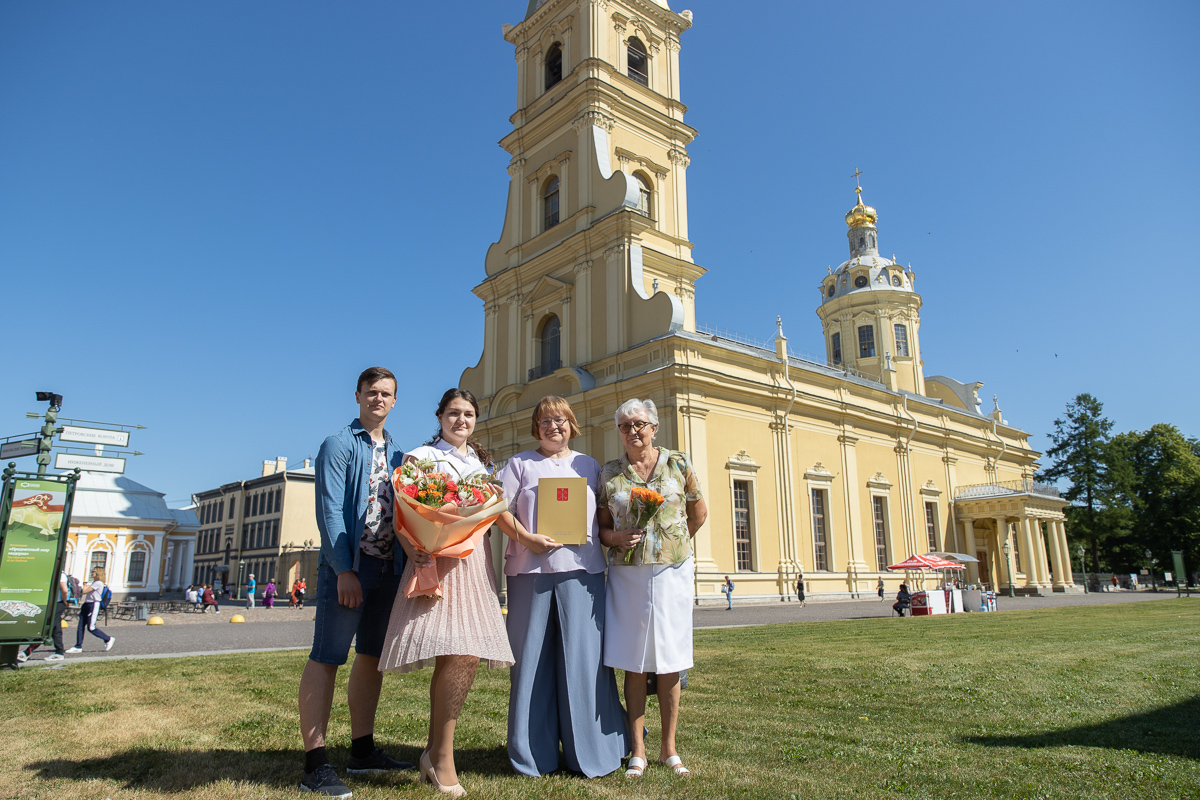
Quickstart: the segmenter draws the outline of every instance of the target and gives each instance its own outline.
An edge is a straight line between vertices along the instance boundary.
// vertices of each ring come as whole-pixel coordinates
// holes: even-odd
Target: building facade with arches
[[[142,598],[182,589],[190,580],[199,522],[193,509],[168,509],[163,494],[121,475],[83,472],[75,493],[64,558],[64,570],[86,583],[94,566],[103,569],[115,599],[131,596]]]
[[[762,321],[776,336],[764,342],[696,324],[695,295],[705,269],[693,261],[687,218],[687,147],[697,133],[683,121],[679,60],[681,37],[693,22],[691,12],[674,13],[663,0],[530,0],[523,22],[503,28],[517,61],[517,109],[501,145],[509,154],[510,187],[501,238],[486,251],[483,281],[473,290],[483,304],[485,332],[482,356],[460,379],[482,402],[477,435],[501,459],[537,445],[528,432],[531,409],[546,394],[569,399],[583,431],[572,447],[603,462],[622,454],[612,413],[625,399],[650,397],[660,409],[657,443],[689,453],[709,503],[709,520],[696,536],[696,598],[716,600],[724,574],[735,575],[740,596],[791,598],[802,573],[809,593],[834,597],[870,594],[881,577],[892,591],[901,580],[919,584],[922,576],[890,573],[885,567],[918,553],[938,551],[970,555],[967,581],[1037,593],[1073,589],[1060,500],[1053,488],[1033,482],[1037,458],[1025,432],[1007,423],[997,406],[984,412],[976,383],[926,373],[921,354],[920,297],[913,268],[881,255],[876,211],[858,198],[844,220],[850,255],[837,269],[812,271],[814,310],[822,322],[825,358],[804,357],[790,347],[775,308]]]

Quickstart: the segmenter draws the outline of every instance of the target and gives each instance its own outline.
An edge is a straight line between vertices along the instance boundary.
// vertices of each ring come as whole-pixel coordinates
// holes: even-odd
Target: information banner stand
[[[19,646],[44,643],[49,637],[58,599],[58,577],[61,572],[73,499],[79,472],[47,476],[18,472],[11,466],[3,472],[4,481],[0,491],[0,668],[15,668]]]

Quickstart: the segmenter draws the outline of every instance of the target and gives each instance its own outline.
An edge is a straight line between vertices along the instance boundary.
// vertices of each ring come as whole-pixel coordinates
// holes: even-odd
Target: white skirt
[[[609,566],[606,598],[603,659],[606,666],[637,673],[674,673],[693,667],[692,612],[694,589],[694,561],[690,558],[683,563],[669,565]]]

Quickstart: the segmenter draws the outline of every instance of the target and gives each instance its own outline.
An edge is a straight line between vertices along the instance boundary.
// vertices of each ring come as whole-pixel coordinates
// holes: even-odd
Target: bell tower
[[[890,389],[925,395],[923,370],[919,342],[921,296],[914,289],[915,274],[911,269],[902,267],[894,260],[878,255],[877,210],[863,203],[861,185],[856,185],[856,205],[845,215],[850,258],[831,271],[820,285],[821,299],[817,312],[823,327],[828,363],[883,383]],[[863,173],[856,170],[855,179]]]
[[[510,157],[507,207],[500,239],[487,250],[484,280],[473,290],[485,306],[484,351],[478,365],[464,371],[460,384],[481,398],[483,420],[533,406],[545,394],[574,395],[604,380],[588,371],[592,363],[673,331],[695,330],[694,283],[705,271],[692,261],[688,235],[686,189],[687,147],[697,132],[683,122],[679,74],[680,35],[691,26],[691,12],[674,13],[664,0],[529,0],[523,22],[503,26],[503,38],[515,47],[517,88],[513,130],[499,141]]]

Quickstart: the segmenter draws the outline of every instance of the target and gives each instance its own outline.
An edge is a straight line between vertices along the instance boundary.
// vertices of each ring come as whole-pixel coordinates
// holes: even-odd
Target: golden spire
[[[857,168],[852,176],[856,181],[856,206],[845,215],[846,224],[851,228],[859,227],[874,226],[877,220],[877,213],[874,208],[864,205],[861,198],[862,190],[859,177],[863,172]]]

